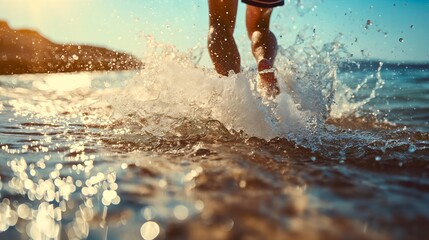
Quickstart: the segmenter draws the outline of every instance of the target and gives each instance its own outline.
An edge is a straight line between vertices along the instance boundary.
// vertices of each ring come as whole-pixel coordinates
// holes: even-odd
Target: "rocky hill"
[[[10,28],[6,22],[0,20],[0,74],[44,73],[66,72],[89,71],[108,71],[137,69],[142,67],[141,61],[128,54],[114,51],[104,48],[85,45],[65,44],[59,44],[52,42],[35,31],[29,30],[15,30]]]

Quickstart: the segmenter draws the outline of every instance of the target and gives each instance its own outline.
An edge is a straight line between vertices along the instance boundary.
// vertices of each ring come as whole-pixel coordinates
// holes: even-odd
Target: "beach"
[[[268,102],[258,97],[255,89],[243,87],[242,78],[253,75],[252,69],[237,76],[219,80],[216,75],[198,68],[176,72],[179,63],[162,58],[167,64],[160,75],[156,68],[139,71],[18,75],[1,77],[1,139],[1,237],[11,239],[27,236],[33,238],[119,239],[125,236],[130,239],[344,239],[420,239],[426,235],[429,215],[426,205],[429,199],[427,110],[428,68],[424,66],[388,69],[379,70],[371,68],[339,71],[335,79],[336,93],[332,96],[337,102],[328,115],[293,104],[288,106],[283,102]],[[381,80],[383,85],[364,107],[348,112],[340,98],[347,95],[339,89],[355,89],[348,107],[370,98],[372,91]],[[367,75],[373,87],[361,91],[354,86],[346,87],[347,80],[364,79]],[[204,75],[208,83],[186,93],[187,85],[195,84]],[[244,90],[248,97],[234,104],[235,99],[224,102],[225,96],[236,96]],[[172,74],[165,69],[171,69],[182,88],[171,88]],[[414,93],[412,100],[403,96],[398,89]],[[277,136],[272,137],[263,127],[270,128]],[[291,125],[304,128],[289,129],[284,119]]]

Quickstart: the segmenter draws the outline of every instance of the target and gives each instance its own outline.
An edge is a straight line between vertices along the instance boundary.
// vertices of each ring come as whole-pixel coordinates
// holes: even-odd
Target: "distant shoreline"
[[[106,48],[87,45],[69,44],[61,44],[55,43],[46,38],[36,31],[25,29],[14,30],[10,28],[7,22],[0,20],[0,75],[27,74],[50,73],[89,72],[114,71],[135,70],[142,69],[144,65],[141,60],[132,55],[126,53],[114,51]],[[338,70],[343,71],[350,71],[362,69],[377,69],[381,61],[383,64],[381,69],[393,69],[397,68],[418,69],[429,69],[429,62],[392,62],[375,59],[351,59],[348,61],[339,62]]]
[[[97,70],[85,71],[87,70],[69,72],[63,71],[65,72],[42,72],[26,73],[22,73],[4,74],[0,74],[0,77],[4,77],[17,75],[37,75],[56,74],[71,74],[88,73],[101,74],[105,73],[107,74],[111,73],[132,72],[137,72],[144,68],[143,67],[141,68],[132,69],[112,70]]]
[[[23,29],[19,30],[11,29],[6,21],[0,21],[0,75],[47,73],[76,72],[109,71],[116,71],[140,69],[143,67],[143,62],[130,54],[115,51],[105,48],[86,45],[68,44],[58,44],[51,41],[35,31]]]

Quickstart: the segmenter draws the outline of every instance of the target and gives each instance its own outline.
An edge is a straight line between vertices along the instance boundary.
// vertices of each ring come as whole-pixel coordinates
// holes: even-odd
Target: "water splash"
[[[313,139],[315,134],[320,130],[330,113],[334,95],[334,83],[336,79],[336,67],[343,50],[341,45],[337,41],[319,48],[313,47],[307,49],[302,46],[304,41],[300,41],[298,36],[296,44],[286,49],[280,48],[277,60],[277,75],[280,81],[281,94],[275,99],[266,99],[260,96],[257,90],[256,73],[253,68],[244,66],[244,70],[240,73],[226,77],[220,77],[212,71],[196,64],[201,57],[199,52],[197,57],[193,57],[193,52],[182,53],[173,46],[160,44],[149,37],[148,43],[150,51],[144,60],[146,68],[130,82],[128,86],[116,93],[114,100],[109,101],[114,110],[114,119],[121,120],[131,115],[141,119],[140,129],[132,128],[138,132],[160,137],[165,136],[179,123],[191,119],[197,121],[217,120],[230,130],[243,131],[248,135],[266,139],[271,139],[275,137],[282,137],[299,142],[306,141]]]
[[[335,96],[335,103],[331,112],[331,116],[335,118],[339,118],[351,116],[358,116],[362,113],[358,111],[367,104],[376,97],[376,92],[383,87],[385,82],[382,77],[381,74],[383,63],[379,61],[379,66],[375,72],[368,72],[367,76],[362,76],[362,79],[353,79],[357,84],[353,87],[348,86],[344,81],[341,83],[337,81],[334,86],[337,92]],[[369,91],[369,93],[366,93],[364,98],[358,98],[357,96],[359,95],[364,87],[368,87],[370,84],[372,80],[373,87],[370,89],[366,89],[362,91]],[[347,73],[342,76],[346,79],[352,79]],[[359,63],[350,63],[355,64],[359,67]],[[375,108],[373,112],[378,112]]]

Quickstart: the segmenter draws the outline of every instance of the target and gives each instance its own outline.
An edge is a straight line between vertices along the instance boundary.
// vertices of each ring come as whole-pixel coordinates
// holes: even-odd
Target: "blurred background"
[[[206,0],[175,1],[171,0],[120,1],[110,0],[39,0],[35,1],[25,0],[0,0],[0,20],[4,20],[14,29],[25,28],[35,30],[55,43],[68,43],[87,44],[106,47],[118,51],[124,51],[138,57],[143,57],[145,53],[145,35],[153,36],[157,42],[174,45],[181,50],[197,47],[205,47],[208,24],[208,9]],[[276,8],[272,18],[272,26],[282,46],[286,47],[295,42],[297,34],[312,35],[316,43],[322,44],[336,40],[344,44],[352,57],[358,59],[372,59],[395,62],[429,62],[429,30],[426,23],[429,18],[429,2],[424,0],[393,1],[389,0],[334,1],[312,0],[304,1],[286,0],[286,5],[280,8]],[[249,45],[245,32],[244,19],[245,4],[239,4],[236,33],[237,44],[242,48]]]

